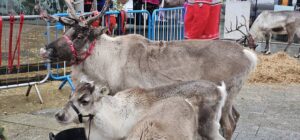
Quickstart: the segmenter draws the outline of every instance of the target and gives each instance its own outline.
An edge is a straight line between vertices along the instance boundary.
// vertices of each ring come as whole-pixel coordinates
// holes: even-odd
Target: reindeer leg
[[[265,52],[264,52],[266,55],[271,54],[270,42],[271,38],[271,33],[267,33],[265,36],[266,40],[266,43]]]
[[[232,124],[229,113],[227,112],[225,113],[224,111],[221,118],[221,125],[223,129],[223,134],[225,139],[227,140],[231,140],[234,130],[234,127],[233,129]]]
[[[296,58],[300,58],[300,49],[299,47],[298,55],[297,53],[294,57]]]
[[[239,114],[232,105],[232,104],[227,102],[222,110],[222,114],[220,122],[222,129],[223,135],[226,140],[231,140],[232,136],[236,126],[237,122],[237,121],[239,117]],[[238,118],[237,119],[236,119],[234,118]],[[234,115],[235,117],[233,117]]]
[[[288,43],[284,50],[284,52],[286,52],[288,48],[289,48],[292,43],[293,39],[294,39],[295,31],[293,24],[288,25],[290,26],[287,25],[286,30],[287,30],[288,38]]]
[[[293,39],[293,37],[290,38],[290,35],[288,38],[288,43],[284,50],[284,52],[286,52],[288,48],[289,48],[292,43]]]
[[[232,117],[234,118],[235,122],[236,123],[237,123],[240,117],[240,113],[238,112],[234,106],[232,106]]]
[[[262,51],[261,52],[265,54],[269,48],[269,38],[267,34],[265,34],[265,38],[266,42],[264,50]]]

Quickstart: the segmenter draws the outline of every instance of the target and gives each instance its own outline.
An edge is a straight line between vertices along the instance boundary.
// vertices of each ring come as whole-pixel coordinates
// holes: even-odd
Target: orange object
[[[112,34],[113,29],[115,28],[117,24],[116,17],[113,15],[107,15],[105,19],[106,26],[110,29],[108,30],[109,34]]]
[[[282,0],[282,5],[288,6],[289,0]]]
[[[94,27],[99,27],[101,22],[101,18],[97,19],[99,20],[94,21],[91,25]],[[100,13],[98,11],[94,11],[93,14],[95,16],[96,16]]]

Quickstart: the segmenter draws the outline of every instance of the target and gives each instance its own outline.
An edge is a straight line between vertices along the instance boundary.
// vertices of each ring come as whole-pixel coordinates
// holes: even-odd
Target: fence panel
[[[25,15],[23,25],[21,22],[21,16],[15,16],[14,19],[9,16],[5,16],[1,17],[0,32],[2,32],[0,39],[0,85],[0,89],[14,88],[15,87],[29,86],[26,95],[28,95],[32,86],[34,86],[40,98],[40,101],[43,102],[38,89],[37,85],[45,82],[50,79],[63,81],[59,88],[61,89],[66,83],[69,83],[73,91],[75,89],[73,85],[69,73],[71,68],[67,68],[65,62],[61,62],[54,64],[49,64],[39,57],[39,49],[45,45],[45,41],[49,43],[64,33],[64,26],[58,23],[52,25],[41,20],[39,15]],[[154,12],[152,18],[147,10],[130,10],[126,12],[126,16],[121,15],[125,13],[118,11],[108,11],[99,23],[102,25],[112,29],[111,35],[115,36],[127,34],[140,34],[150,39],[152,38],[156,40],[178,40],[183,39],[183,16],[184,12],[183,8],[173,8],[169,9],[161,9]],[[162,13],[166,16],[164,21],[158,19]],[[69,16],[65,13],[61,13],[54,15],[58,16]],[[166,24],[165,28],[161,23]],[[115,22],[115,24],[110,24],[110,22]],[[84,13],[88,15],[92,13]],[[112,28],[109,26],[116,26]],[[158,33],[158,36],[154,33]]]
[[[50,69],[50,65],[44,62],[40,59],[39,52],[40,48],[44,46],[46,41],[45,40],[44,32],[45,30],[45,22],[39,19],[39,15],[25,16],[19,15],[21,16],[2,16],[2,26],[0,27],[2,31],[2,37],[0,41],[1,45],[1,54],[0,63],[1,61],[0,70],[0,90],[10,88],[25,86],[29,86],[26,95],[28,95],[32,86],[34,85],[41,102],[43,102],[36,84],[40,84],[46,82],[49,76],[48,71]]]
[[[125,15],[126,21],[123,20],[124,16],[123,18],[122,12],[118,11],[108,11],[102,19],[101,25],[109,28],[109,33],[113,36],[123,35],[128,34],[139,34],[149,38],[151,35],[150,29],[151,25],[151,20],[150,13],[146,10],[128,10]],[[117,24],[115,24],[111,22],[115,22]],[[125,22],[125,27],[124,25]],[[114,26],[116,27],[111,27]]]
[[[163,40],[167,41],[176,40],[180,40],[184,39],[184,14],[185,12],[184,7],[177,7],[175,8],[163,8],[154,10],[153,14],[152,15],[151,39],[154,40]]]

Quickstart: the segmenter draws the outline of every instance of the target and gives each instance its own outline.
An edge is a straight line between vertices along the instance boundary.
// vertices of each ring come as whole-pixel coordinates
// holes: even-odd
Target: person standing
[[[94,0],[84,0],[84,12],[90,12],[92,7],[93,1]]]
[[[187,0],[187,2],[185,5],[186,9],[185,22],[185,38],[188,39],[215,39],[219,37],[219,23],[221,7],[221,0]]]

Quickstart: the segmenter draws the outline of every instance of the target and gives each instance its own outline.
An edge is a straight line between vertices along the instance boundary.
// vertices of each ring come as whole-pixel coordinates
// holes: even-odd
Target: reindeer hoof
[[[296,55],[294,55],[294,58],[300,58],[300,54]]]
[[[268,51],[264,53],[266,54],[264,55],[267,55],[272,54],[270,53],[272,52]]]
[[[261,53],[266,53],[268,51],[264,50],[266,51],[261,51]]]

